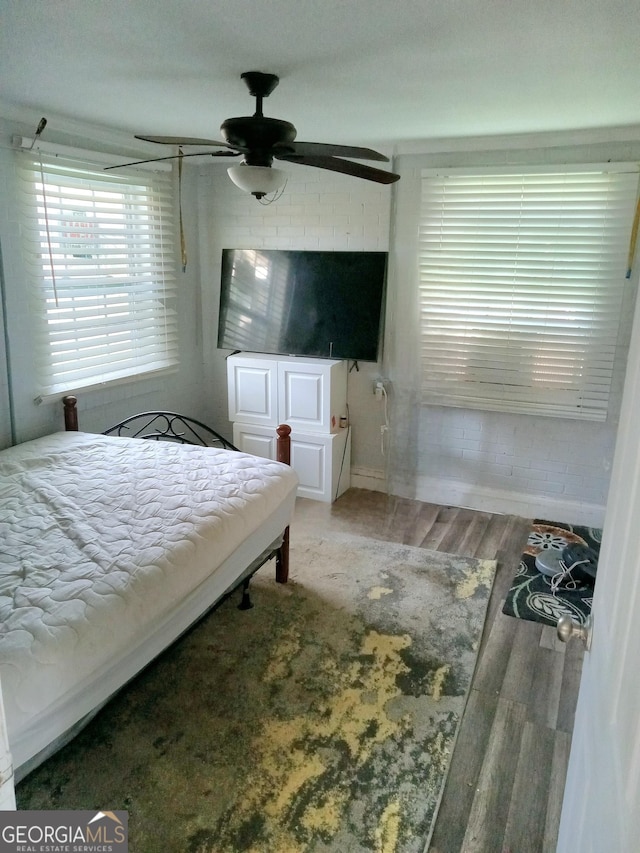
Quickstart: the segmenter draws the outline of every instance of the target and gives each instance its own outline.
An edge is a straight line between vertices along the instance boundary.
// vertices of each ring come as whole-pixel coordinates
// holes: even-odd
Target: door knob
[[[580,639],[588,652],[591,647],[593,620],[591,614],[586,620],[583,626],[568,615],[563,615],[558,619],[557,626],[557,634],[560,640],[565,643],[573,638]]]

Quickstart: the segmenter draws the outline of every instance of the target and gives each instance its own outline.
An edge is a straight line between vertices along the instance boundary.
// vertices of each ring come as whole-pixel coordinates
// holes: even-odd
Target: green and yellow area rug
[[[422,853],[428,842],[472,676],[496,564],[351,535],[317,536],[292,532],[291,580],[286,586],[274,583],[272,565],[264,566],[252,581],[253,610],[238,610],[239,595],[232,595],[118,695],[73,742],[19,784],[17,795],[19,809],[128,809],[131,853],[356,853]]]

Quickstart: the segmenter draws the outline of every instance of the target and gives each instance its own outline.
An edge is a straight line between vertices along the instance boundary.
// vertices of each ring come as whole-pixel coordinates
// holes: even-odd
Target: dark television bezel
[[[270,356],[289,356],[309,359],[314,358],[373,363],[379,362],[382,356],[386,316],[388,261],[389,253],[385,250],[349,250],[283,249],[260,247],[229,247],[222,249],[221,253],[217,348],[235,353],[245,352]],[[308,254],[333,256],[338,255],[353,256],[360,255],[377,256],[384,259],[380,292],[380,301],[378,313],[378,330],[374,357],[354,353],[342,355],[338,353],[298,352],[283,348],[279,349],[254,348],[246,345],[222,343],[224,314],[223,301],[226,285],[228,292],[229,277],[225,280],[224,272],[226,259],[232,252],[250,251],[301,255]]]

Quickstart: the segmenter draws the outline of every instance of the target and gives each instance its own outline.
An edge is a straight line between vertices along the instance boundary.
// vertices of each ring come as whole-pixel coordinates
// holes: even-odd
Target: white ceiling
[[[640,124],[640,0],[196,0],[0,0],[0,103],[135,133],[219,137],[219,125],[226,117],[252,114],[254,105],[239,74],[253,69],[279,74],[281,83],[264,105],[264,114],[294,122],[302,140],[379,146],[442,138],[620,127]]]

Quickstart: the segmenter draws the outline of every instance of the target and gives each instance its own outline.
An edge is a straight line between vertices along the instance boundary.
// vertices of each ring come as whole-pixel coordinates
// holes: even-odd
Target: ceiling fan
[[[242,156],[242,162],[229,168],[228,173],[233,182],[259,199],[283,185],[287,175],[281,170],[272,168],[273,160],[312,166],[388,185],[398,180],[400,175],[351,160],[389,161],[387,156],[368,148],[320,143],[295,141],[297,130],[291,122],[263,116],[263,99],[269,96],[279,82],[279,77],[274,74],[251,71],[241,75],[256,103],[254,116],[230,118],[223,122],[220,129],[224,141],[185,137],[136,135],[137,139],[156,143],[174,145],[180,147],[180,154],[172,156],[178,157],[202,155],[203,151],[185,155],[181,148],[190,145],[219,147],[224,150],[209,153],[213,156]],[[155,160],[172,159],[172,157],[154,158]]]

